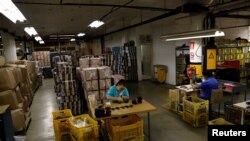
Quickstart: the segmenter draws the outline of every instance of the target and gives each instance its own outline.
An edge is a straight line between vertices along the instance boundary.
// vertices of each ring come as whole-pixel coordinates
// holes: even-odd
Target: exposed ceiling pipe
[[[152,22],[162,19],[168,17],[181,13],[177,11],[171,11],[173,12],[166,13],[156,17],[150,19],[136,24],[125,27],[114,31],[112,31],[101,36],[106,36],[110,34],[111,34],[125,30],[139,26]]]
[[[122,9],[122,6],[126,6],[134,1],[135,0],[130,0],[130,1],[126,3],[121,6],[118,7],[114,7],[106,14],[101,17],[100,20],[101,21],[106,17],[112,13],[120,9],[121,7]]]
[[[154,11],[174,11],[174,9],[161,8],[153,7],[136,6],[125,6],[114,4],[97,4],[81,3],[64,3],[60,4],[54,3],[42,3],[38,2],[40,3],[32,2],[15,2],[13,3],[18,4],[35,5],[39,5],[56,6],[63,6],[61,5],[66,6],[85,6],[102,7],[119,7],[133,9],[147,10]]]
[[[221,11],[225,11],[233,9],[237,10],[235,11],[242,9],[240,8],[249,7],[250,5],[250,1],[248,0],[235,0],[231,1],[230,3],[228,3],[214,7],[213,10],[214,13],[220,13]]]
[[[246,19],[250,19],[250,16],[244,15],[239,15],[227,14],[223,14],[225,15],[221,15],[217,17],[226,18],[235,18]]]

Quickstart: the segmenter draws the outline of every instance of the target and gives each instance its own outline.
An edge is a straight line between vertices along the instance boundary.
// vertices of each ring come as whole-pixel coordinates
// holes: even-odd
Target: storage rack
[[[239,60],[240,62],[241,67],[240,72],[240,76],[241,78],[245,78],[247,73],[246,72],[244,68],[245,68],[245,63],[250,63],[250,50],[249,52],[250,46],[249,48],[250,44],[248,43],[242,43],[236,44],[236,43],[234,44],[230,44],[218,45],[217,50],[217,65],[223,64],[225,61],[232,60]]]
[[[189,47],[184,45],[185,46],[177,47],[176,50],[176,84],[177,86],[182,84],[181,83],[180,81],[183,80],[181,79],[185,77],[184,71],[186,66],[185,58],[185,54],[189,54]]]

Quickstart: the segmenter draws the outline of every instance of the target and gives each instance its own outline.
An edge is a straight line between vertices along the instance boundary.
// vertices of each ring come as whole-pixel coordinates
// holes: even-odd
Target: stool
[[[223,101],[223,90],[221,89],[212,89],[212,92],[211,97],[209,103],[211,110],[212,112],[212,104],[217,104],[219,105],[218,109],[219,107],[218,114],[218,118],[220,114],[220,105]]]

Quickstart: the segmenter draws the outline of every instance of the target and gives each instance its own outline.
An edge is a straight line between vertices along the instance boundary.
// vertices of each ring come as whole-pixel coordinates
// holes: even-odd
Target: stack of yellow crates
[[[64,140],[66,141],[66,140],[70,141],[70,129],[69,118],[73,117],[72,116],[71,110],[69,109],[64,109],[66,110],[62,110],[56,111],[52,113],[53,117],[53,124],[55,136],[55,141],[60,141]]]
[[[208,100],[204,100],[199,98],[196,96],[187,96],[183,97],[183,120],[187,121],[189,123],[193,126],[195,127],[199,127],[206,126],[208,122],[208,117],[209,109]]]

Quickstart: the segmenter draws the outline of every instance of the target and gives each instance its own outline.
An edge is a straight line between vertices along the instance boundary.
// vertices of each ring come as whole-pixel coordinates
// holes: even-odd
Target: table
[[[230,89],[225,89],[222,91],[227,92],[232,94],[231,102],[233,103],[234,99],[234,95],[238,92],[244,92],[244,101],[246,101],[247,95],[247,88],[246,84],[241,83],[237,82],[230,81],[217,79],[218,83],[219,81],[219,86],[223,86],[222,87],[226,85],[224,84],[231,84],[233,85],[231,89],[229,90]]]
[[[147,134],[149,141],[151,140],[150,135],[150,112],[155,111],[158,109],[147,101],[145,100],[143,100],[142,103],[133,105],[133,107],[129,108],[121,109],[121,108],[118,110],[112,110],[111,115],[112,116],[96,118],[93,114],[91,115],[95,118],[93,119],[100,120],[105,120],[115,117],[119,117],[127,115],[137,114],[142,113],[147,113],[148,123],[148,136]],[[120,107],[131,104],[129,103],[120,103],[122,104],[116,103],[112,103],[111,106],[111,108],[118,107]],[[108,121],[104,122],[107,123],[107,122]],[[106,126],[107,128],[107,125]]]
[[[248,110],[250,105],[248,105],[247,106],[246,101],[243,102],[234,104],[234,106],[240,108],[241,110],[241,123],[243,126],[245,119],[245,111]]]
[[[180,90],[186,92],[184,93],[189,93],[197,91],[199,91],[199,89],[194,89],[193,86],[195,85],[192,85],[188,84],[190,85],[185,85],[177,86],[176,88]],[[197,83],[196,85],[198,85]]]
[[[193,87],[194,85],[189,84],[190,85],[186,85],[176,86],[177,90],[178,88],[180,92],[181,91],[185,92],[184,93],[184,96],[190,95],[194,95],[193,94],[197,95],[196,91],[197,92],[201,90],[197,89],[194,89]],[[180,94],[181,94],[179,91],[178,100],[179,99],[178,101],[178,105],[177,112],[181,114],[183,112],[183,108],[182,97]],[[199,83],[195,84],[195,85],[199,85],[201,83]]]

